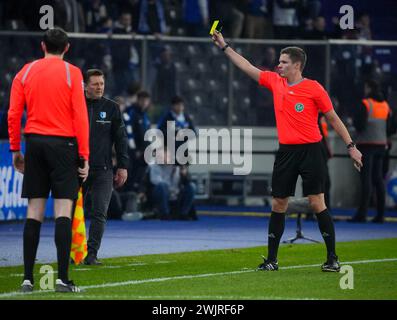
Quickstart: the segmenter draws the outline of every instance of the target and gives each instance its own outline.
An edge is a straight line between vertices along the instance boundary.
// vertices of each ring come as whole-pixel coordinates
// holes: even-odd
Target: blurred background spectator
[[[185,27],[187,37],[188,36],[207,36],[208,32],[209,22],[209,9],[207,0],[182,0],[182,10],[183,18],[182,20]]]
[[[112,54],[113,70],[116,81],[116,94],[125,94],[128,87],[133,81],[139,81],[139,68],[140,58],[136,47],[135,46],[133,41],[129,41],[113,40],[112,45]],[[118,20],[115,24],[113,31],[114,34],[121,34],[133,36],[137,32],[133,29],[132,22],[132,14],[128,12],[123,12]]]
[[[245,6],[244,1],[236,0],[220,0],[216,1],[210,1],[210,9],[212,20],[217,20],[221,19],[221,23],[223,27],[222,32],[228,35],[232,38],[241,38],[244,25],[245,16],[244,13]]]
[[[139,4],[139,8],[138,27],[137,29],[139,34],[152,34],[158,37],[159,36],[167,32],[166,20],[165,22],[164,6],[162,0],[140,0]]]
[[[305,37],[306,39],[317,40],[327,40],[325,39],[331,38],[329,33],[326,29],[326,21],[324,17],[322,16],[319,16],[315,17],[312,23],[312,28],[305,33]]]
[[[149,165],[148,176],[149,189],[147,193],[153,206],[155,217],[164,220],[172,220],[176,219],[181,220],[195,220],[194,215],[192,213],[192,209],[196,187],[190,180],[186,167],[170,163],[170,156],[168,152],[163,150],[158,150],[159,154],[158,156],[159,162]]]
[[[276,39],[293,39],[298,37],[300,29],[299,20],[299,11],[301,3],[299,0],[273,0],[273,12],[272,10],[273,21],[274,35]]]
[[[173,54],[170,46],[164,46],[161,50],[159,56],[155,60],[152,67],[152,71],[153,73],[150,87],[152,88],[153,101],[161,105],[162,106],[166,105],[171,101],[172,97],[176,96],[178,92],[177,85],[177,73],[174,61],[173,60]]]
[[[256,38],[260,39],[273,37],[273,28],[271,20],[270,7],[269,8],[270,2],[267,0],[245,0],[245,38]]]
[[[369,14],[365,13],[363,13],[359,18],[358,22],[356,26],[358,29],[358,39],[367,40],[372,40],[372,33],[370,25],[370,18]]]
[[[168,139],[173,139],[175,143],[175,154],[173,155],[169,152],[171,152],[170,148],[168,151],[169,155],[174,157],[172,158],[178,165],[177,152],[179,147],[187,141],[187,138],[185,137],[184,141],[178,141],[176,138],[180,130],[187,129],[193,130],[197,136],[197,130],[191,118],[185,109],[185,102],[180,96],[175,96],[170,100],[171,106],[163,115],[158,124],[158,129],[160,129],[163,135],[164,139],[164,143],[165,147],[168,147]],[[175,138],[168,137],[167,123],[170,121],[175,124]],[[188,157],[187,151],[183,156]]]
[[[103,0],[86,0],[83,5],[86,27],[86,32],[103,32],[104,23],[106,22],[107,26],[111,28],[111,20],[108,16],[108,10]]]
[[[140,187],[147,170],[147,163],[144,158],[144,153],[146,148],[150,143],[144,139],[145,134],[150,128],[151,123],[147,112],[151,105],[151,98],[149,93],[145,91],[139,91],[137,94],[137,98],[136,103],[126,107],[123,113],[123,118],[126,128],[129,146],[129,161],[128,178],[123,190],[124,193],[127,193],[127,201],[125,205],[125,212],[137,212],[137,203]]]
[[[388,103],[385,99],[378,82],[371,79],[367,79],[364,84],[364,93],[362,101],[357,103],[355,113],[354,124],[358,133],[356,139],[358,147],[363,155],[363,167],[360,172],[361,184],[361,197],[360,204],[355,215],[350,221],[355,222],[365,222],[372,196],[373,189],[376,196],[376,203],[377,213],[372,222],[382,223],[384,220],[385,202],[386,194],[383,169],[383,166],[386,154],[386,149],[388,142],[388,128],[392,118],[390,108]]]

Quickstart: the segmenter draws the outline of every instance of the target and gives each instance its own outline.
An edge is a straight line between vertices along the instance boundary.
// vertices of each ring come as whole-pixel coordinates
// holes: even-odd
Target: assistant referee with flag
[[[73,203],[77,198],[79,186],[79,177],[84,180],[87,178],[89,169],[88,163],[89,155],[89,123],[83,87],[83,79],[80,69],[62,59],[69,48],[68,36],[61,28],[54,28],[45,32],[41,47],[45,54],[44,58],[26,64],[15,77],[12,84],[8,119],[10,146],[13,156],[13,164],[16,170],[24,174],[22,196],[28,200],[27,218],[25,224],[23,237],[24,277],[21,292],[33,292],[33,271],[47,199],[51,190],[54,200],[55,222],[55,242],[57,250],[58,270],[58,277],[55,290],[59,292],[79,292],[80,290],[68,277],[68,271],[71,243],[71,219]],[[25,157],[20,151],[21,131],[21,118],[26,106],[27,119],[25,129],[26,147]],[[79,157],[84,159],[84,168],[78,168]]]
[[[346,128],[334,110],[330,99],[324,88],[318,82],[303,77],[302,73],[306,63],[306,53],[299,47],[289,47],[281,50],[278,68],[278,72],[262,71],[252,65],[243,57],[234,51],[225,41],[221,33],[216,31],[211,37],[215,43],[237,67],[261,85],[269,89],[273,94],[274,105],[279,142],[280,146],[275,159],[272,178],[272,211],[269,224],[268,237],[268,256],[258,269],[271,271],[278,270],[277,252],[285,224],[285,213],[287,209],[289,196],[294,196],[298,176],[302,176],[304,196],[308,197],[311,206],[317,217],[319,228],[325,242],[327,250],[327,260],[322,266],[323,271],[339,272],[340,267],[335,248],[335,234],[333,221],[324,202],[324,193],[326,169],[326,160],[323,153],[321,143],[322,138],[318,125],[318,114],[320,110],[337,133],[345,142],[349,154],[358,170],[362,167],[361,154],[352,140]]]

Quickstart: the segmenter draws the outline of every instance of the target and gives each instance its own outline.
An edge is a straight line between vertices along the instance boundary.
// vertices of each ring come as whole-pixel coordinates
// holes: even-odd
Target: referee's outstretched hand
[[[226,44],[226,43],[223,37],[222,33],[218,32],[220,31],[215,30],[214,34],[212,35],[212,39],[216,46],[220,47],[218,48],[223,48]]]
[[[89,165],[87,160],[84,160],[84,167],[82,168],[79,167],[78,170],[79,176],[82,180],[84,183],[86,179],[87,179],[89,171]]]

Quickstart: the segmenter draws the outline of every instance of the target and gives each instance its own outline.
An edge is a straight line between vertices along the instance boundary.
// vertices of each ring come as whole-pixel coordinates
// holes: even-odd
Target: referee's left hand
[[[354,165],[357,170],[360,171],[363,165],[362,160],[362,155],[360,151],[355,147],[351,148],[350,147],[349,152],[350,156],[354,162]]]
[[[126,181],[128,176],[128,172],[127,169],[125,169],[119,168],[119,170],[118,168],[114,177],[115,184],[115,188],[118,188],[122,186]]]

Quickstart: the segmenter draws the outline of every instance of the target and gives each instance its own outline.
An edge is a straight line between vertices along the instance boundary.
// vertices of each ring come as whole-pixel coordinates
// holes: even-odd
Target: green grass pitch
[[[154,255],[150,255],[104,259],[104,266],[71,266],[71,278],[85,291],[77,294],[57,294],[52,291],[40,291],[40,265],[35,266],[35,292],[31,294],[16,293],[21,285],[23,266],[0,268],[0,299],[129,299],[162,300],[166,299],[179,300],[187,299],[198,300],[217,299],[221,300],[236,299],[397,299],[397,239],[359,241],[338,243],[337,248],[342,265],[350,264],[353,268],[354,289],[340,289],[340,280],[346,274],[321,272],[320,265],[325,259],[325,248],[323,244],[281,245],[279,252],[279,262],[280,270],[276,272],[259,272],[254,270],[261,261],[261,256],[266,250],[262,247]]]

